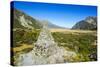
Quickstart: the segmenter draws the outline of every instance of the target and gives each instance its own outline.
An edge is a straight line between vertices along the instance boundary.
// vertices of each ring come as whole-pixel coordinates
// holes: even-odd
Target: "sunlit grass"
[[[21,46],[12,48],[14,53],[24,51],[22,50],[33,48],[34,45],[26,44],[21,44]]]

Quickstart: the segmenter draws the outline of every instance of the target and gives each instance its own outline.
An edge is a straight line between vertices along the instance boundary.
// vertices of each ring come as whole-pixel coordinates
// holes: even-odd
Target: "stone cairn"
[[[68,59],[75,55],[75,53],[73,52],[66,51],[63,47],[59,47],[55,41],[54,40],[52,36],[50,31],[49,30],[47,26],[47,24],[46,22],[43,26],[43,27],[38,38],[38,39],[34,45],[35,45],[32,51],[28,52],[30,53],[22,54],[20,55],[17,61],[18,61],[17,64],[19,66],[35,65],[48,64],[60,63],[64,63],[65,61],[64,57],[65,55]],[[66,61],[67,63],[67,60]]]

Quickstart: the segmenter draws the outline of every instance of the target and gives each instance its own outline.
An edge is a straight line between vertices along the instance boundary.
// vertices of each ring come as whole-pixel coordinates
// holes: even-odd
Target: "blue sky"
[[[63,4],[52,4],[44,3],[30,2],[16,1],[12,2],[14,3],[14,8],[18,9],[18,10],[22,11],[27,14],[34,18],[41,20],[46,20],[52,23],[63,27],[70,28],[77,22],[84,19],[89,16],[97,16],[97,7],[95,6],[88,6],[84,5],[86,6],[78,5]]]

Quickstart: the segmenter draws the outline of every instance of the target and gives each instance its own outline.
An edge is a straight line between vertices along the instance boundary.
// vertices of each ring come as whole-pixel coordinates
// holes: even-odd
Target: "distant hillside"
[[[58,29],[67,29],[64,27],[62,27],[54,24],[50,22],[48,22],[48,28],[49,28],[53,29],[51,28]]]
[[[46,20],[42,21],[39,21],[44,24],[45,23],[47,23],[48,27],[48,28],[53,29],[51,28],[55,29],[53,28],[58,29],[67,29],[64,27],[62,27],[54,24]]]
[[[97,28],[97,17],[89,17],[91,16],[88,17],[85,19],[76,23],[72,28],[72,29],[76,29],[87,30],[96,30]]]

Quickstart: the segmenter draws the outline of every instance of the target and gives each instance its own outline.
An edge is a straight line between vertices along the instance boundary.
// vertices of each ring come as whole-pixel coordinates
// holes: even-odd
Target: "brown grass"
[[[50,29],[51,32],[62,32],[71,33],[75,33],[73,32],[78,33],[92,33],[96,31],[84,30],[76,30],[64,29]]]
[[[20,44],[23,46],[17,47],[12,48],[14,53],[19,52],[25,49],[29,48],[33,48],[33,45],[25,44]]]

